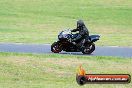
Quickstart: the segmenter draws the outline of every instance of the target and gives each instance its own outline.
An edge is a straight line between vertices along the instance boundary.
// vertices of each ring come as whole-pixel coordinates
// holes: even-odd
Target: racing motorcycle
[[[55,53],[58,53],[62,51],[71,52],[82,52],[84,54],[90,54],[95,50],[95,46],[94,41],[95,43],[98,39],[99,41],[100,36],[98,35],[93,35],[87,36],[83,39],[82,39],[78,42],[81,43],[81,48],[82,46],[81,50],[80,47],[77,47],[77,43],[73,42],[72,43],[73,35],[70,29],[66,29],[68,30],[65,30],[59,33],[58,37],[58,41],[54,42],[51,46],[51,51]]]

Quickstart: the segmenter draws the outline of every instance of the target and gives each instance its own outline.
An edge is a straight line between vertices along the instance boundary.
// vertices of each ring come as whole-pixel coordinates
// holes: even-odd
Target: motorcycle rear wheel
[[[54,42],[51,46],[51,51],[55,53],[58,53],[62,51],[61,45],[57,42]]]
[[[83,54],[91,54],[95,49],[95,44],[93,43],[90,45],[85,46],[85,47],[82,51]]]

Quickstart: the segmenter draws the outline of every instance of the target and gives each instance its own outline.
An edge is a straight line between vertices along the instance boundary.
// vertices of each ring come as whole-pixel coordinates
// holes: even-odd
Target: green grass
[[[0,42],[5,42],[26,43],[50,43],[54,42],[57,38],[57,36],[58,32],[66,28],[75,28],[76,26],[76,20],[79,19],[83,19],[88,27],[90,31],[91,34],[100,34],[101,36],[101,40],[96,43],[99,45],[111,45],[128,46],[132,46],[132,29],[131,31],[132,25],[132,1],[130,0],[99,0],[78,0],[80,1],[74,0],[69,1],[67,0],[1,0],[0,3]]]
[[[75,79],[78,66],[81,64],[82,64],[87,73],[100,74],[105,74],[109,73],[116,74],[128,74],[132,75],[132,69],[131,65],[132,63],[132,59],[130,58],[124,58],[110,57],[106,57],[86,56],[79,56],[71,55],[51,54],[27,54],[7,53],[0,53],[0,88],[79,88],[81,87],[77,84]],[[82,86],[85,88],[110,88],[130,88],[132,85],[132,83],[128,84],[89,84]]]

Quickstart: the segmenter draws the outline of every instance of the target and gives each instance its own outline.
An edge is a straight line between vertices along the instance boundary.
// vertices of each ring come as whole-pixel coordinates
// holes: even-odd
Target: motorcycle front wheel
[[[93,43],[90,45],[85,46],[85,47],[82,51],[83,54],[91,54],[95,49],[95,44]]]
[[[52,52],[57,53],[61,52],[62,50],[61,44],[57,43],[59,42],[54,42],[51,46],[51,50]]]

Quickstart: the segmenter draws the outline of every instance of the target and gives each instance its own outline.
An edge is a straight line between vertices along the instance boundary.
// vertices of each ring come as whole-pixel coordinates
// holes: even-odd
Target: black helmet
[[[85,26],[83,20],[78,20],[77,23],[77,27],[81,27]]]

